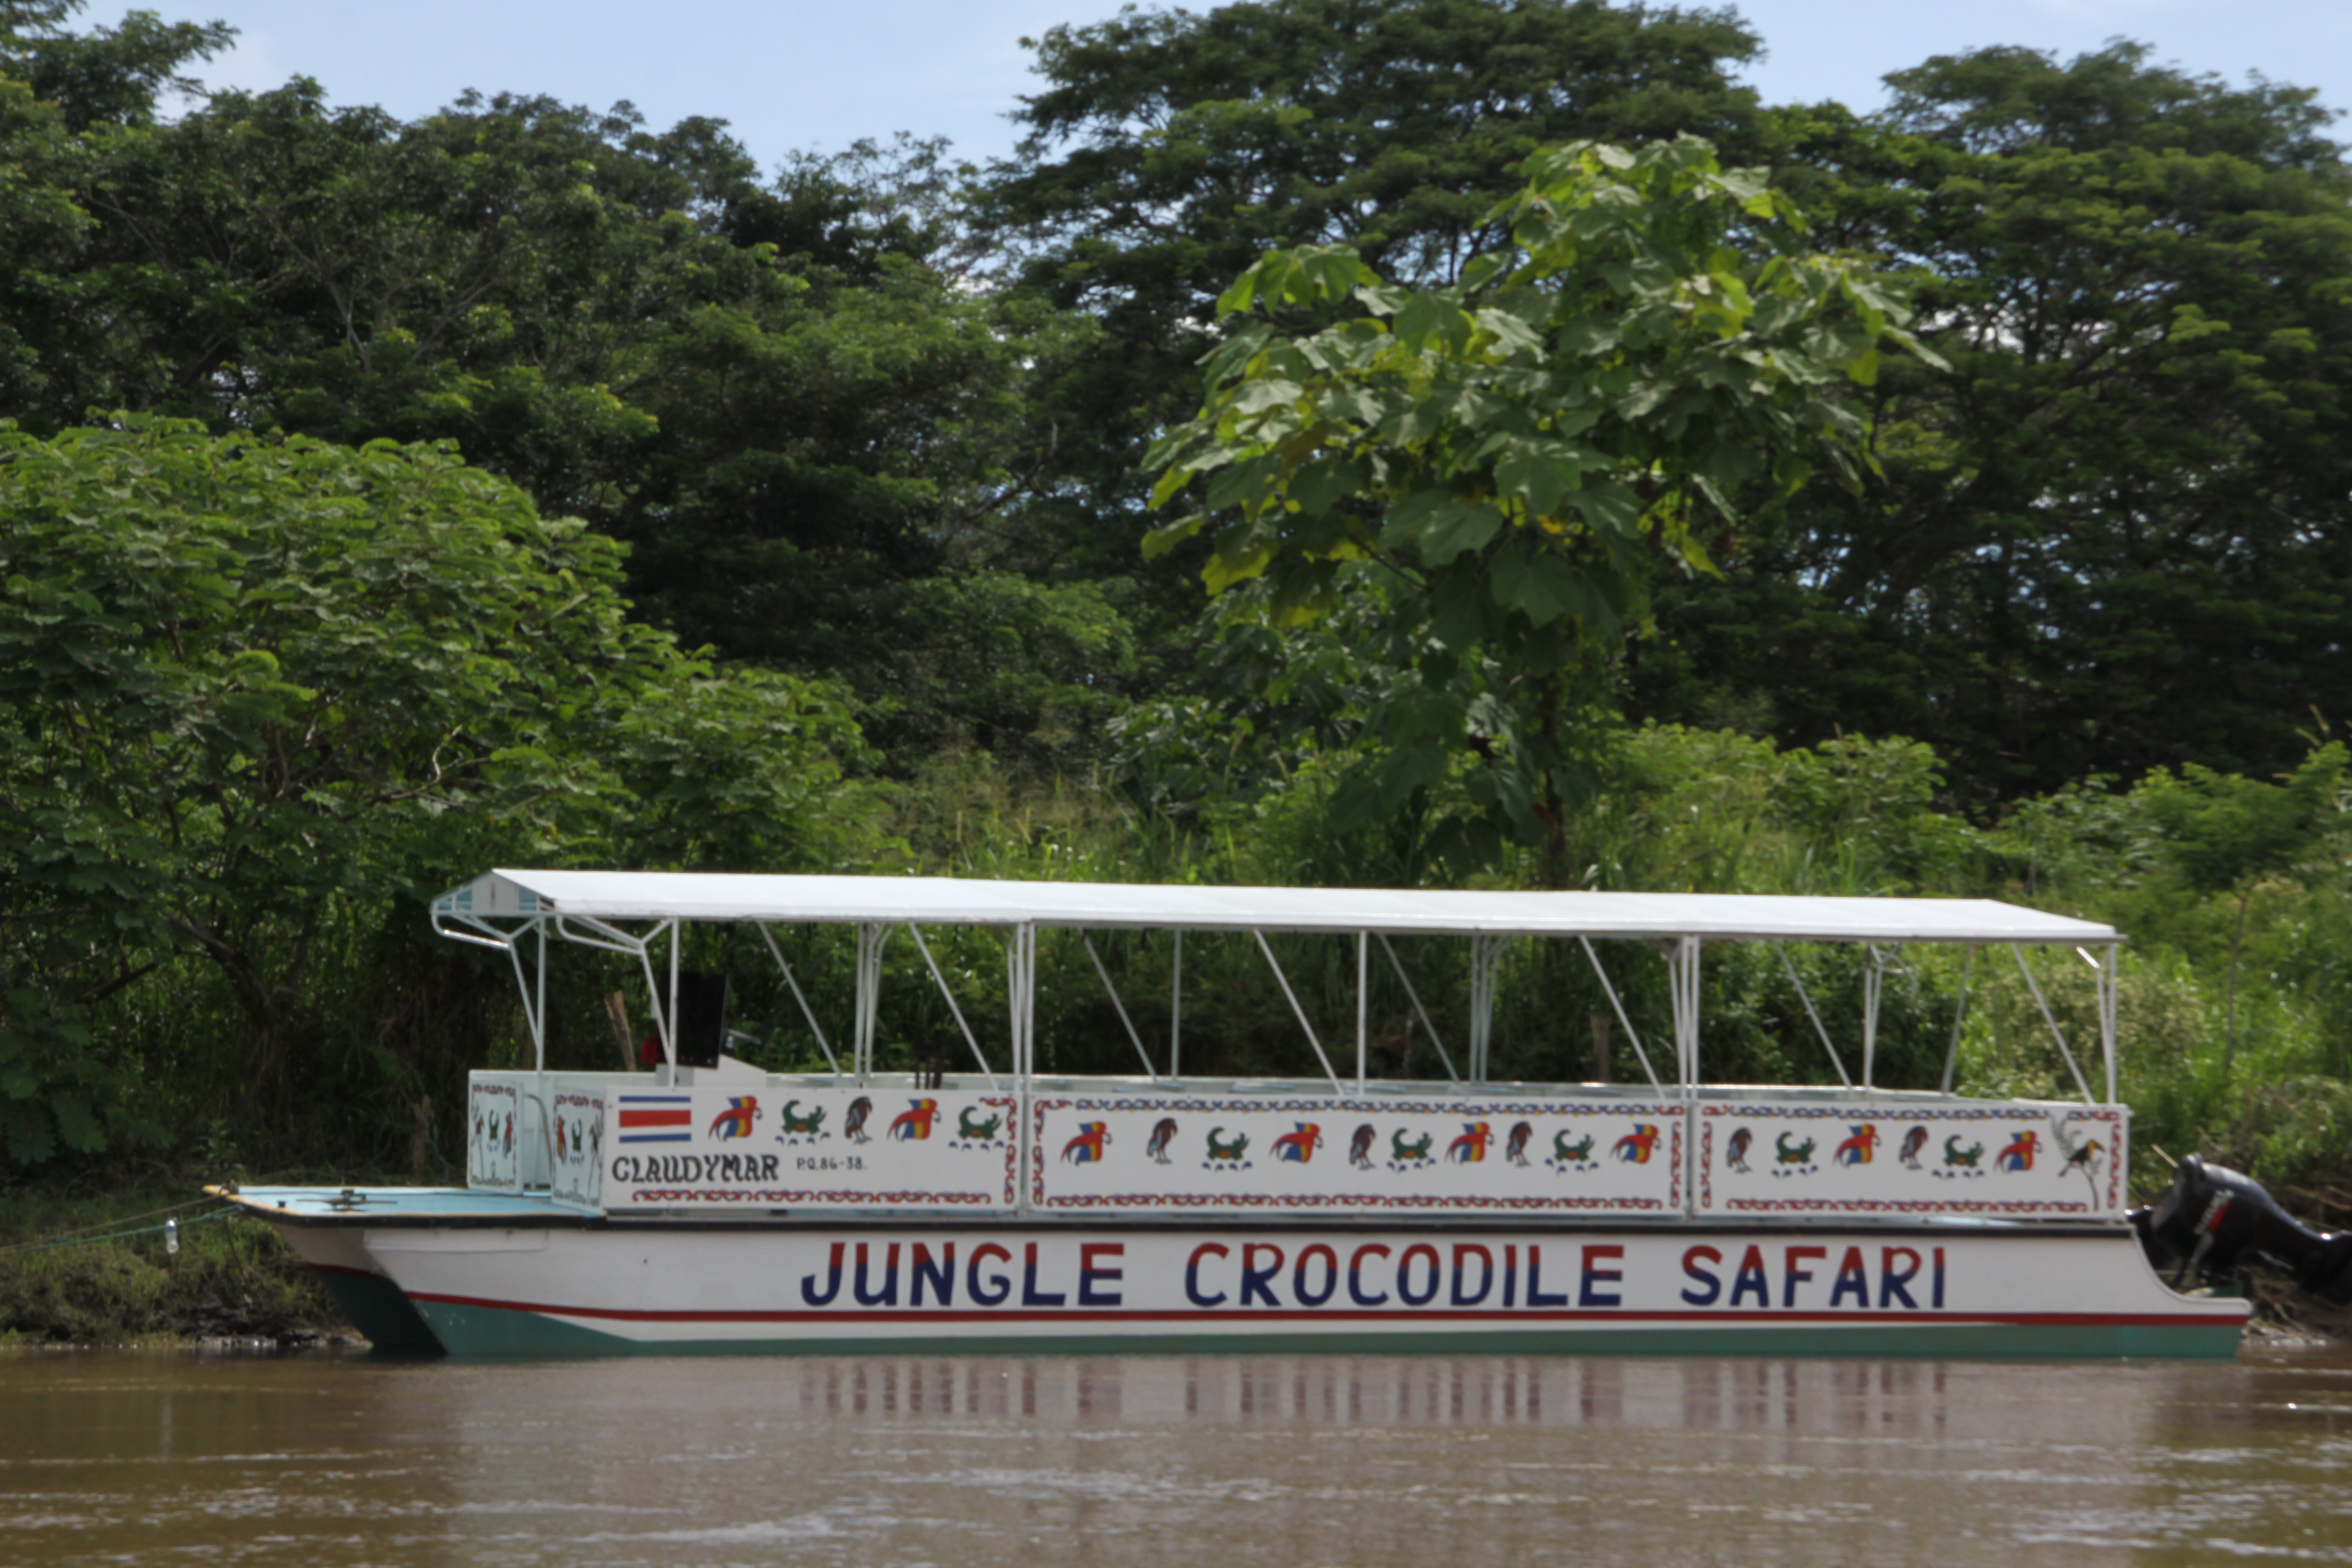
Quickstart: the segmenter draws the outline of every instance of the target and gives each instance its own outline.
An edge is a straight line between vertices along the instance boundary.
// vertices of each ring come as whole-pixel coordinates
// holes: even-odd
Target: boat
[[[2118,932],[2108,926],[1980,900],[1167,886],[912,878],[495,869],[431,901],[436,931],[502,953],[520,985],[530,1066],[469,1074],[465,1187],[214,1188],[278,1228],[378,1349],[478,1356],[1076,1351],[1814,1354],[1883,1357],[2221,1357],[2235,1353],[2249,1302],[2161,1275],[2126,1194],[2131,1114],[2116,1095]],[[1879,997],[1918,947],[1967,949],[1959,1007],[1979,957],[2019,965],[2080,1099],[1991,1100],[1937,1091],[1877,1084]],[[1837,944],[1860,953],[1862,1037],[1842,1052],[1794,964],[1786,969],[1839,1081],[1829,1086],[1722,1084],[1708,1079],[1701,966],[1727,943]],[[1493,1082],[1496,997],[1514,943],[1580,948],[1641,1069],[1638,1082]],[[1195,961],[1265,963],[1300,1029],[1300,1078],[1213,1080],[1182,1073],[1186,937]],[[546,1068],[548,968],[573,946],[621,958],[653,1019],[648,1067],[564,1072]],[[689,931],[713,924],[746,927],[793,999],[826,1069],[774,1073],[733,1055],[726,977],[688,964]],[[1042,943],[1101,987],[1139,1058],[1134,1075],[1071,1077],[1041,1068],[1035,1031]],[[887,943],[902,932],[947,1005],[955,1052],[907,1073],[877,1068]],[[1306,1006],[1270,940],[1339,942],[1355,968],[1353,1037]],[[1003,1014],[977,1030],[924,932],[993,931],[1003,951]],[[786,951],[828,927],[855,930],[855,994],[846,1027],[827,1032]],[[1141,932],[1168,963],[1166,1028],[1145,1039],[1095,943],[1101,932]],[[1444,1076],[1374,1077],[1367,1002],[1376,971],[1429,1043]],[[2087,1076],[2043,984],[2052,963],[2089,966],[2098,1037]],[[1664,965],[1671,1026],[1645,1046],[1618,983],[1633,964]],[[1438,963],[1467,963],[1467,1005],[1442,1029],[1425,990]]]

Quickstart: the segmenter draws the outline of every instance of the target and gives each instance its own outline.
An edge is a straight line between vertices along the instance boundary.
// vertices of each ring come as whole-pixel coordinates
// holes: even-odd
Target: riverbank
[[[152,1345],[224,1342],[295,1347],[352,1337],[351,1328],[286,1245],[267,1226],[200,1196],[193,1184],[132,1188],[100,1194],[51,1193],[25,1185],[0,1190],[0,1345]],[[172,1254],[163,1225],[173,1219],[178,1224],[179,1249]]]

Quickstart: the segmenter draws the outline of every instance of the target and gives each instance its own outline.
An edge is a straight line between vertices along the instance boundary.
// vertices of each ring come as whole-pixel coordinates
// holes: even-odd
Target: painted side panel
[[[1929,1107],[1860,1100],[1848,1102],[1776,1102],[1767,1098],[1698,1107],[1696,1213],[1704,1215],[1916,1215],[1948,1214],[2018,1218],[2086,1218],[2116,1215],[2127,1201],[2122,1176],[2127,1165],[2128,1110],[2124,1107],[1985,1102]]]
[[[467,1121],[467,1186],[508,1193],[520,1191],[520,1148],[529,1132],[523,1112],[521,1087],[525,1075],[516,1072],[477,1071],[469,1074]]]
[[[1611,1100],[1238,1096],[1220,1101],[1197,1095],[1040,1096],[1032,1102],[1031,1205],[1038,1211],[1073,1213],[1538,1213],[1669,1215],[1682,1212],[1685,1111],[1681,1106]]]
[[[551,1131],[550,1195],[553,1202],[583,1210],[601,1210],[608,1099],[612,1091],[608,1077],[554,1078],[549,1091]]]
[[[1203,1226],[1160,1234],[1010,1226],[975,1230],[551,1231],[535,1253],[475,1232],[369,1232],[371,1248],[451,1351],[464,1354],[556,1354],[628,1350],[838,1350],[898,1344],[1008,1350],[1082,1344],[1141,1348],[1644,1351],[1870,1354],[2231,1354],[2247,1304],[2174,1295],[2152,1275],[2131,1236],[1876,1236],[1865,1229],[1756,1236],[1727,1229],[1679,1232],[1262,1230]]]
[[[606,1211],[691,1208],[721,1212],[820,1205],[971,1212],[1006,1209],[1013,1205],[1013,1097],[980,1091],[787,1088],[755,1083],[671,1089],[637,1083],[606,1089],[601,1201]]]

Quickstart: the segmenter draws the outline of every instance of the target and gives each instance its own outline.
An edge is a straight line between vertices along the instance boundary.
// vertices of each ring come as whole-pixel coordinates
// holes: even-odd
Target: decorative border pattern
[[[943,1194],[930,1193],[874,1193],[856,1191],[708,1189],[639,1189],[630,1194],[633,1203],[653,1205],[736,1204],[754,1203],[774,1206],[814,1204],[875,1206],[992,1205],[992,1194],[982,1193]]]
[[[1031,1206],[1041,1211],[1106,1208],[1468,1211],[1666,1213],[1682,1210],[1685,1110],[1678,1105],[1588,1104],[1583,1102],[1446,1101],[1368,1103],[1345,1100],[1297,1100],[1175,1099],[1146,1096],[1116,1099],[1034,1099],[1033,1103]],[[1064,1109],[1101,1111],[1215,1113],[1259,1112],[1382,1115],[1564,1115],[1654,1116],[1668,1126],[1669,1196],[1663,1200],[1648,1197],[1506,1196],[1247,1193],[1223,1194],[1130,1194],[1055,1197],[1046,1194],[1045,1112]]]

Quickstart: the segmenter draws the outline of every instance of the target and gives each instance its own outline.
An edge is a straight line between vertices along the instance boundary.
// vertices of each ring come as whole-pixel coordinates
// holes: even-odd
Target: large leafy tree
[[[38,1161],[56,1139],[94,1148],[130,1067],[91,1033],[91,1011],[181,954],[214,967],[242,1012],[247,1106],[283,1118],[329,1046],[325,1002],[361,978],[330,973],[329,931],[379,910],[410,930],[425,894],[501,858],[761,868],[834,863],[858,829],[836,781],[858,738],[837,696],[780,673],[717,670],[625,613],[619,550],[576,521],[544,518],[520,489],[434,449],[378,443],[355,451],[300,438],[213,437],[190,426],[132,419],[123,428],[69,430],[47,442],[0,431],[0,946],[8,977],[0,1010],[0,1109],[11,1159]]]
[[[1661,568],[1709,571],[1704,540],[1722,527],[1735,495],[1791,491],[1817,467],[1856,479],[1866,427],[1851,394],[1876,379],[1882,344],[1910,345],[1902,302],[1864,266],[1805,248],[1800,215],[1753,172],[1724,172],[1706,142],[1687,137],[1632,151],[1585,142],[1528,159],[1526,187],[1495,216],[1508,245],[1471,260],[1450,286],[1410,289],[1384,279],[1349,247],[1274,251],[1243,275],[1219,303],[1224,314],[1336,312],[1327,326],[1291,330],[1262,316],[1239,328],[1209,362],[1207,405],[1155,448],[1159,500],[1199,506],[1151,536],[1155,551],[1204,532],[1214,541],[1205,576],[1212,593],[1245,586],[1276,620],[1323,617],[1349,600],[1378,606],[1360,626],[1366,658],[1394,674],[1370,700],[1364,758],[1342,800],[1339,826],[1394,816],[1466,768],[1464,805],[1441,830],[1461,858],[1489,856],[1507,835],[1558,849],[1593,709],[1607,694],[1605,666],[1645,615],[1650,577]]]
[[[1033,44],[1043,85],[1013,116],[1027,133],[1013,157],[988,172],[983,216],[1013,247],[1025,287],[1102,321],[1104,340],[1060,385],[1070,504],[1059,529],[1074,556],[1102,575],[1120,571],[1142,497],[1137,465],[1150,439],[1192,412],[1217,297],[1269,247],[1348,243],[1385,277],[1412,285],[1444,285],[1470,258],[1503,241],[1493,210],[1517,184],[1517,167],[1536,149],[1580,138],[1632,142],[1695,132],[1738,154],[1752,146],[1756,100],[1732,76],[1760,49],[1757,38],[1729,11],[1608,4],[1599,0],[1265,0],[1200,11],[1131,8],[1101,24],[1051,28]],[[1165,605],[1177,625],[1190,624],[1193,605]]]
[[[1914,734],[1936,742],[1963,798],[1984,806],[2095,773],[2126,776],[2182,763],[2258,774],[2294,766],[2314,707],[2332,714],[2352,679],[2352,414],[2342,391],[2352,379],[2352,185],[2310,92],[2265,84],[2239,88],[2151,65],[2137,46],[2117,45],[2064,64],[2019,48],[1939,58],[1894,77],[1895,105],[1874,122],[1830,107],[1780,114],[1781,174],[1833,240],[1930,273],[1919,304],[1952,375],[1893,366],[1872,395],[1882,482],[1854,492],[1816,482],[1784,506],[1760,496],[1725,552],[1727,579],[1671,585],[1661,602],[1663,637],[1636,647],[1635,703],[1649,714],[1772,731],[1795,742],[1853,730]]]

